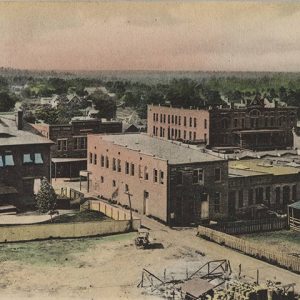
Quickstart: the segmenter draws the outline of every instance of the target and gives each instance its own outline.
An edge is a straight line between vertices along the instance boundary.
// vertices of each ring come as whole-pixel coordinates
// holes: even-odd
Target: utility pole
[[[133,228],[133,220],[132,211],[131,200],[131,196],[134,196],[128,191],[130,190],[128,190],[124,193],[128,195],[128,199],[130,212],[130,229],[132,232]]]

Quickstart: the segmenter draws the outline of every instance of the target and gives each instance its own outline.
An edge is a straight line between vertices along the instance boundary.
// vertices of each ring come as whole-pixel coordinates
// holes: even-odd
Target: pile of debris
[[[285,286],[280,285],[280,283],[275,283],[270,281],[265,285],[259,285],[256,283],[252,283],[235,280],[226,283],[224,289],[218,291],[214,291],[214,296],[206,295],[205,299],[210,300],[229,300],[233,299],[246,300],[293,300],[298,299],[294,292],[294,284],[290,284]]]

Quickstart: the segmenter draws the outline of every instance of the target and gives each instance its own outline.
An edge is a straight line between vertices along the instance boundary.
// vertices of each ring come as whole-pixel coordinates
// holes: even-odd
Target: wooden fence
[[[217,231],[203,226],[198,226],[198,235],[208,239],[217,243],[242,252],[253,257],[266,261],[270,263],[275,264],[297,273],[300,273],[300,258],[287,255],[286,253],[271,250],[267,250],[266,247],[258,246],[257,244],[235,237],[222,232]]]
[[[290,216],[289,219],[289,224],[291,230],[292,228],[292,230],[300,232],[300,219],[295,218]]]
[[[285,229],[288,229],[288,221],[287,217],[283,218],[273,218],[263,219],[251,220],[232,222],[220,223],[216,224],[212,224],[207,227],[229,234],[234,235],[252,233],[258,232],[273,231]]]

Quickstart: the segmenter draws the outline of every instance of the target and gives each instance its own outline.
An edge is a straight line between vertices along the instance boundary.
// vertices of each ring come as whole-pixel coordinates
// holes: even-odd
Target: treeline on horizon
[[[291,73],[225,72],[151,72],[139,71],[134,72],[116,71],[99,72],[98,76],[92,77],[69,73],[66,77],[64,73],[46,72],[42,73],[30,71],[24,74],[15,70],[0,68],[0,108],[0,112],[2,99],[1,93],[4,92],[11,96],[8,87],[12,85],[28,85],[21,95],[24,101],[28,98],[41,97],[47,97],[53,94],[65,94],[71,91],[81,96],[86,96],[84,88],[90,86],[105,86],[109,91],[117,95],[117,103],[125,106],[134,108],[142,119],[146,117],[147,104],[162,104],[169,103],[175,106],[190,107],[205,107],[219,105],[226,105],[223,100],[225,99],[231,102],[239,102],[246,97],[253,97],[257,95],[273,100],[285,102],[289,105],[300,107],[300,73]]]

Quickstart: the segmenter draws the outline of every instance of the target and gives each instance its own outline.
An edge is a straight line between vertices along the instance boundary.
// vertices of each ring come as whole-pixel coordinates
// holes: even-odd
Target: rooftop
[[[170,141],[157,138],[144,134],[115,134],[113,135],[102,135],[100,136],[102,139],[127,148],[149,154],[157,157],[163,159],[168,160],[170,164],[177,164],[190,163],[210,161],[222,161],[223,159],[216,157],[197,149],[194,149],[186,145],[175,142]]]
[[[267,160],[261,159],[251,159],[251,160],[229,161],[229,168],[241,171],[250,171],[254,172],[270,174],[277,175],[281,175],[296,174],[300,172],[300,168],[289,166],[275,165],[271,162]]]
[[[40,135],[31,125],[24,121],[23,122],[23,130],[18,130],[17,128],[15,115],[11,114],[0,114],[0,146],[22,145],[39,144],[53,144],[53,142],[46,138]]]

